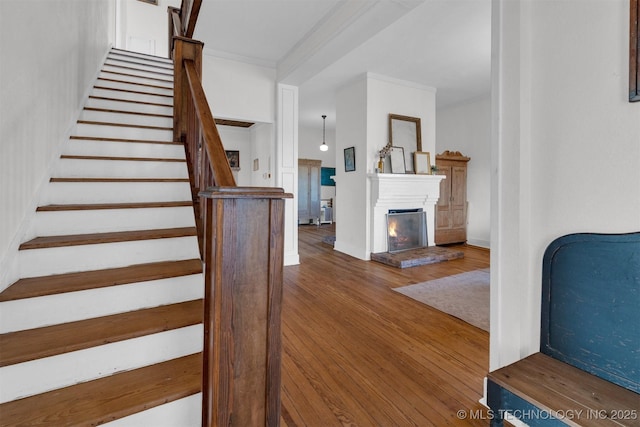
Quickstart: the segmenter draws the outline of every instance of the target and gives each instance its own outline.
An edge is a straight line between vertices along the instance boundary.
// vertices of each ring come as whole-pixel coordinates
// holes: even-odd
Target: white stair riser
[[[200,256],[198,248],[197,237],[193,236],[109,243],[24,250],[20,250],[18,254],[20,277],[35,277],[81,271],[96,270],[129,266],[131,265],[164,261],[194,259]]]
[[[185,162],[130,161],[122,160],[94,160],[72,159],[60,159],[53,175],[55,177],[110,178],[114,177],[129,178],[188,178],[188,170]]]
[[[188,201],[192,199],[190,186],[189,182],[51,182],[48,186],[44,196],[42,205],[56,204],[113,203],[152,202],[175,201]]]
[[[78,123],[76,126],[75,136],[84,136],[110,138],[143,140],[162,141],[173,141],[173,130],[164,130],[128,127],[103,125]]]
[[[124,111],[139,112],[154,114],[173,115],[173,106],[158,106],[146,104],[141,104],[133,102],[119,101],[109,100],[89,97],[85,106],[89,107],[111,109]]]
[[[138,427],[143,426],[166,427],[201,427],[202,423],[201,417],[202,399],[202,393],[198,393],[191,396],[154,407],[150,409],[110,422],[103,424],[103,426],[112,427]]]
[[[97,79],[96,86],[127,90],[136,91],[140,91],[147,92],[160,95],[166,95],[173,96],[173,88],[167,88],[167,89],[155,87],[156,85],[152,86],[148,86],[131,83],[125,83],[118,81],[112,81],[104,79]]]
[[[166,65],[172,65],[173,63],[172,59],[164,57],[155,56],[151,56],[131,51],[123,52],[114,49],[110,51],[108,55],[109,57],[125,59],[132,60],[147,61],[164,63]]]
[[[131,83],[138,83],[159,86],[173,91],[173,81],[168,77],[163,79],[159,79],[147,77],[142,77],[136,76],[126,72],[101,71],[98,76],[99,77],[104,79],[108,79],[119,80]]]
[[[65,294],[58,294],[4,302],[0,303],[0,333],[6,333],[48,326],[137,310],[199,299],[204,298],[204,279],[202,274],[193,274],[186,276],[182,276],[92,289]]]
[[[132,63],[117,59],[113,59],[107,58],[104,66],[115,66],[127,69],[131,68],[135,68],[136,71],[143,71],[152,73],[160,77],[165,78],[170,78],[173,74],[173,70],[165,67],[158,67]]]
[[[126,92],[109,89],[94,88],[91,93],[91,95],[95,96],[111,98],[123,100],[161,104],[161,106],[172,106],[173,104],[172,98],[156,95],[152,95]]]
[[[134,369],[202,351],[203,333],[202,323],[174,330],[113,343],[0,368],[0,382],[3,386],[0,390],[0,402],[5,402],[32,395],[111,375],[115,373]]]
[[[52,236],[142,230],[168,228],[195,227],[194,211],[191,206],[179,207],[146,208],[134,209],[108,209],[64,211],[44,211],[36,213],[34,224],[34,236]]]
[[[94,156],[109,157],[107,156],[122,157],[152,158],[175,159],[185,159],[185,151],[182,145],[145,143],[125,142],[105,141],[83,140],[73,139],[66,144],[62,153],[64,155],[89,156]]]
[[[80,116],[80,120],[85,121],[91,121],[126,124],[161,127],[173,127],[173,116],[158,116],[137,114],[121,113],[110,112],[90,110],[84,109]]]

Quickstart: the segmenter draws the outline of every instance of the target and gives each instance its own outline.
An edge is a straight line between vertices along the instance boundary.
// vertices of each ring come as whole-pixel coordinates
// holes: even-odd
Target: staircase
[[[39,205],[29,235],[35,237],[21,244],[18,256],[21,278],[0,294],[0,426],[47,425],[180,426],[200,425],[203,278],[184,148],[182,144],[172,142],[172,62],[166,59],[113,49],[109,55]]]

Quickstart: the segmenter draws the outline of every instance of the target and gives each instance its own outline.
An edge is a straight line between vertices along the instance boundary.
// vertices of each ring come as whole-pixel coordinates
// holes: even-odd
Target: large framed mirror
[[[413,152],[422,152],[421,133],[421,120],[420,118],[394,114],[389,114],[389,142],[391,146],[402,147],[404,151],[406,173],[415,173],[413,157]]]

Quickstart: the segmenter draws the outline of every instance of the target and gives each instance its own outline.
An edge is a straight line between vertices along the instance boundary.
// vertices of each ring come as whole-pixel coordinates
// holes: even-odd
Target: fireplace
[[[426,213],[420,208],[418,209],[390,209],[387,215],[387,230],[388,252],[393,253],[413,249],[420,248],[428,246],[426,218]]]
[[[440,182],[445,177],[440,175],[400,174],[384,173],[369,174],[371,185],[371,201],[370,234],[369,247],[370,253],[389,253],[388,240],[387,217],[390,209],[416,209],[421,208],[426,216],[427,232],[427,246],[434,246],[435,212],[435,206],[439,198]]]

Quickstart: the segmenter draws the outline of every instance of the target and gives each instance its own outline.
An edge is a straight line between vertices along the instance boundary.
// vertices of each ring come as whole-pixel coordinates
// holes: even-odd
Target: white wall
[[[12,258],[26,229],[27,218],[34,213],[38,192],[50,175],[50,165],[59,155],[62,143],[66,141],[84,102],[86,94],[108,49],[108,2],[97,0],[76,1],[72,0],[25,1],[2,1],[3,12],[0,16],[0,50],[2,57],[0,64],[0,289],[5,287],[11,273]]]
[[[232,171],[238,186],[251,186],[253,161],[252,152],[251,134],[250,130],[246,128],[227,126],[218,126],[218,130],[225,149],[226,150],[235,150],[239,151],[240,169]]]
[[[218,118],[232,119],[253,122],[274,123],[275,111],[275,69],[207,55],[206,48],[203,54],[203,64],[202,83],[213,115]]]
[[[544,250],[554,238],[574,232],[624,233],[640,231],[640,103],[628,103],[628,43],[629,3],[625,0],[595,0],[582,2],[557,0],[541,2],[493,1],[493,83],[492,166],[491,312],[490,369],[496,369],[539,350],[541,263]]]
[[[366,78],[360,78],[339,90],[336,96],[336,145],[335,149],[336,161],[336,204],[334,208],[336,216],[336,240],[333,248],[339,251],[364,260],[369,256],[367,250],[369,241],[368,214],[367,161],[367,82]],[[355,146],[356,171],[345,172],[344,168],[343,153],[345,148]]]
[[[435,89],[413,83],[368,73],[338,91],[336,106],[336,170],[337,174],[336,195],[336,217],[337,217],[335,249],[355,257],[368,260],[371,252],[370,219],[371,214],[370,185],[367,175],[374,172],[378,158],[377,153],[389,141],[388,118],[390,113],[421,118],[422,151],[434,152],[436,129]],[[344,172],[343,149],[351,146],[355,146],[356,172]]]
[[[437,128],[436,153],[441,153],[446,150],[459,151],[472,159],[468,163],[467,189],[468,211],[467,240],[469,244],[488,248],[490,244],[490,180],[491,158],[491,99],[489,93],[485,97],[477,98],[465,103],[437,110]],[[432,152],[432,163],[436,158]]]
[[[274,126],[271,124],[257,123],[250,128],[251,134],[251,186],[264,187],[272,187],[275,185],[274,166],[273,162],[274,158],[272,143],[274,139]],[[253,160],[258,159],[258,170],[253,170]]]
[[[322,118],[319,116],[318,126],[314,128],[299,126],[299,146],[298,148],[299,158],[321,160],[323,167],[336,167],[336,155],[342,156],[342,152],[337,154],[335,139],[335,130],[326,129],[325,134],[325,140],[329,148],[327,151],[323,152],[319,148],[322,143]]]
[[[159,0],[157,5],[137,0],[116,0],[118,13],[118,34],[116,47],[123,49],[164,57],[169,57],[168,46],[168,15],[167,10],[169,6],[180,8],[181,0]]]

